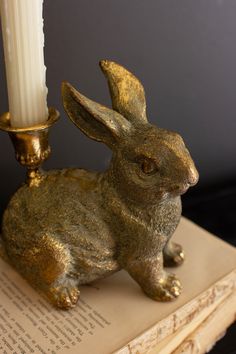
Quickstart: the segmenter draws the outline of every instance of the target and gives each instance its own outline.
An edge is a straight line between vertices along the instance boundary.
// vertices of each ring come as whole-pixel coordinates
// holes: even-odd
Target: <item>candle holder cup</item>
[[[53,108],[49,108],[49,117],[47,121],[41,124],[35,126],[24,128],[15,128],[10,125],[10,113],[8,112],[4,114],[0,117],[0,129],[8,133],[14,146],[16,159],[23,166],[27,168],[27,178],[26,182],[30,187],[34,186],[38,186],[44,177],[44,175],[41,170],[40,167],[45,160],[47,160],[51,152],[48,139],[49,132],[49,128],[59,119],[59,112]]]

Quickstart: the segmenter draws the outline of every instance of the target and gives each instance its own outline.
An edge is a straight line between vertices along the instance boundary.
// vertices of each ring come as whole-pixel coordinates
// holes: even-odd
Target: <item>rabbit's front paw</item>
[[[80,293],[79,289],[75,286],[69,285],[65,286],[64,284],[53,287],[51,287],[49,291],[48,296],[53,304],[55,306],[62,309],[69,309],[75,306],[78,301]]]
[[[181,265],[183,263],[185,256],[182,246],[176,243],[172,242],[169,241],[169,242],[165,247],[163,251],[163,254],[164,266],[169,267],[173,267]]]
[[[144,289],[145,293],[154,300],[159,301],[165,302],[170,301],[176,298],[180,295],[182,287],[180,282],[175,275],[168,273],[164,273],[163,278],[162,278],[153,286],[148,289]]]

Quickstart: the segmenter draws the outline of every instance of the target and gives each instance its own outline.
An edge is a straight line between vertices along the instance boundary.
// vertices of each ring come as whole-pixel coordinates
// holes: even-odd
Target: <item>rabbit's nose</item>
[[[195,166],[191,166],[189,170],[188,178],[188,182],[190,186],[191,186],[195,185],[198,181],[199,179],[199,175],[197,169],[196,170]]]

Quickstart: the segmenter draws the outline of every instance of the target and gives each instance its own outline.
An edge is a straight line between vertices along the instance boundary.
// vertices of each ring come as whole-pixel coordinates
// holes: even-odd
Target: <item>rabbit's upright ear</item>
[[[68,115],[75,125],[81,129],[86,135],[95,140],[103,142],[112,148],[121,138],[126,136],[131,128],[131,123],[120,114],[87,98],[78,92],[73,86],[66,82],[62,82],[62,95],[64,107]]]
[[[144,89],[142,85],[138,79],[130,72],[126,69],[120,65],[114,62],[106,60],[100,61],[100,66],[108,81],[112,101],[113,109],[115,110],[131,121],[135,124],[136,122],[145,123],[147,122],[146,111],[146,102]]]

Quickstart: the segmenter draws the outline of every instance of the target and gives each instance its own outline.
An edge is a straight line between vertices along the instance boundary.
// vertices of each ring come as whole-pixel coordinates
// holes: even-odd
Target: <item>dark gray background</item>
[[[109,162],[110,152],[106,147],[85,137],[66,117],[61,104],[60,85],[62,80],[68,80],[87,96],[101,103],[110,104],[107,86],[98,66],[98,61],[103,58],[114,60],[127,67],[137,75],[144,85],[146,91],[149,119],[159,126],[180,132],[185,140],[200,172],[200,184],[191,192],[197,196],[191,199],[190,191],[185,200],[185,215],[234,244],[236,227],[235,216],[236,182],[229,184],[224,181],[235,180],[236,172],[236,135],[236,0],[230,0],[99,0],[45,0],[44,10],[45,26],[45,60],[47,68],[48,104],[59,109],[61,113],[61,120],[51,131],[52,156],[45,166],[49,168],[77,166],[92,169],[104,169]],[[0,181],[0,213],[2,212],[11,194],[24,179],[24,169],[20,167],[14,159],[12,146],[7,135],[0,132],[0,164],[1,168]],[[2,49],[0,42],[0,112],[8,110]],[[235,326],[212,352],[217,353],[235,352]],[[218,187],[212,189],[212,184]]]
[[[160,126],[180,132],[184,138],[198,167],[201,178],[200,185],[207,185],[236,175],[235,151],[236,147],[235,133],[236,129],[236,0],[182,0],[178,1],[160,0],[121,0],[117,1],[105,0],[94,1],[82,0],[61,0],[53,1],[45,0],[44,10],[45,26],[45,60],[47,68],[48,104],[57,107],[61,113],[61,119],[51,133],[52,156],[46,167],[55,167],[78,166],[91,169],[102,169],[106,167],[110,157],[110,151],[101,144],[91,141],[79,132],[65,115],[61,104],[60,87],[61,80],[68,80],[87,96],[102,103],[110,104],[107,86],[97,62],[103,58],[115,60],[133,71],[141,79],[146,91],[149,119]],[[0,132],[1,190],[1,198],[4,203],[16,187],[24,178],[24,171],[14,160],[12,147],[6,134]],[[3,59],[1,54],[0,71],[0,107],[2,112],[8,110]]]

